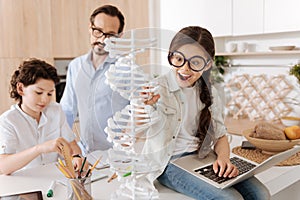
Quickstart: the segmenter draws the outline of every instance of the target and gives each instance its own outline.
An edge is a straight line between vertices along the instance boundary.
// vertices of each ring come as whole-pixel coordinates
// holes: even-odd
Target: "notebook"
[[[231,157],[232,162],[236,165],[243,165],[238,176],[230,179],[222,180],[216,176],[215,176],[214,172],[210,172],[210,167],[216,159],[215,153],[211,152],[207,157],[203,159],[199,159],[197,154],[189,155],[172,160],[171,163],[179,167],[206,182],[218,188],[224,189],[253,176],[254,175],[264,171],[295,154],[300,151],[300,145],[295,145],[293,148],[280,153],[274,155],[270,157],[263,162],[259,164],[242,157],[235,155]]]

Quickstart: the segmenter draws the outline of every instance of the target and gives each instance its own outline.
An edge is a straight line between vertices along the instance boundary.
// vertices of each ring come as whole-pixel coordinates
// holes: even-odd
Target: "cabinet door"
[[[263,33],[263,25],[264,1],[262,0],[233,0],[233,35],[244,35],[255,34],[259,34]]]
[[[0,22],[0,57],[52,57],[51,23],[50,10],[50,0],[46,0],[42,1],[38,0],[12,0],[8,1],[2,0],[0,2],[0,11],[1,15]]]
[[[280,0],[265,0],[265,33],[283,32],[290,31],[299,31],[300,29],[300,1],[298,0],[286,0],[284,1]]]
[[[89,18],[93,11],[98,7],[107,4],[111,4],[119,8],[125,17],[125,27],[124,31],[136,28],[149,27],[148,16],[148,0],[109,0],[84,0],[86,1],[78,0],[51,0],[52,11],[52,25],[53,47],[53,54],[55,58],[66,58],[75,57],[85,53],[90,49]]]
[[[169,30],[178,31],[182,28],[186,26],[202,26],[206,28],[215,36],[226,36],[231,35],[232,24],[231,21],[232,16],[231,5],[231,0],[184,0],[186,1],[178,0],[164,0],[160,2],[160,27]]]

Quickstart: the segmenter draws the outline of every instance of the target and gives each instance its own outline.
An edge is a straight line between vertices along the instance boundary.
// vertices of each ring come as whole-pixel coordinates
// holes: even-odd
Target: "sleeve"
[[[213,100],[213,104],[211,108],[213,122],[214,126],[214,130],[217,138],[219,138],[223,136],[227,133],[227,130],[224,123],[224,110],[223,105],[224,105],[221,101],[221,99],[216,89],[214,88],[212,88]]]
[[[6,119],[7,118],[1,118],[0,121],[0,154],[11,154],[16,153],[16,148],[15,148],[18,144],[18,140],[14,129]]]
[[[71,61],[68,67],[66,82],[66,84],[63,95],[61,99],[60,103],[62,107],[63,112],[64,112],[67,119],[67,123],[68,123],[71,128],[77,115],[78,110],[77,109],[77,100],[74,85],[76,77],[76,75],[74,71],[72,70],[76,67],[76,63],[78,63],[74,60],[72,61]]]

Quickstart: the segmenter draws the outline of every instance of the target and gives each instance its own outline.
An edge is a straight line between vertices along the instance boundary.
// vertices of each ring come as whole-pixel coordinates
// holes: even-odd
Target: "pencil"
[[[81,178],[81,174],[83,171],[83,170],[87,157],[84,157],[84,158],[81,168],[79,172],[80,172],[78,178]]]
[[[110,183],[110,182],[118,177],[117,173],[116,172],[108,179],[108,183]]]
[[[91,173],[94,169],[98,164],[102,158],[102,155],[93,165],[91,168]]]
[[[64,177],[71,178],[71,176],[67,173],[63,167],[56,163],[57,164],[55,164],[60,171],[66,176]]]

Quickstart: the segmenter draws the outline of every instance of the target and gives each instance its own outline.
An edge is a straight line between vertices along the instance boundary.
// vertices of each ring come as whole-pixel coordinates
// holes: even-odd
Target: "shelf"
[[[227,56],[232,57],[239,56],[237,57],[244,56],[261,56],[278,55],[300,55],[300,50],[292,50],[288,51],[274,51],[258,52],[244,52],[246,53],[238,52],[233,53],[223,52],[218,52],[217,51],[216,56]]]

